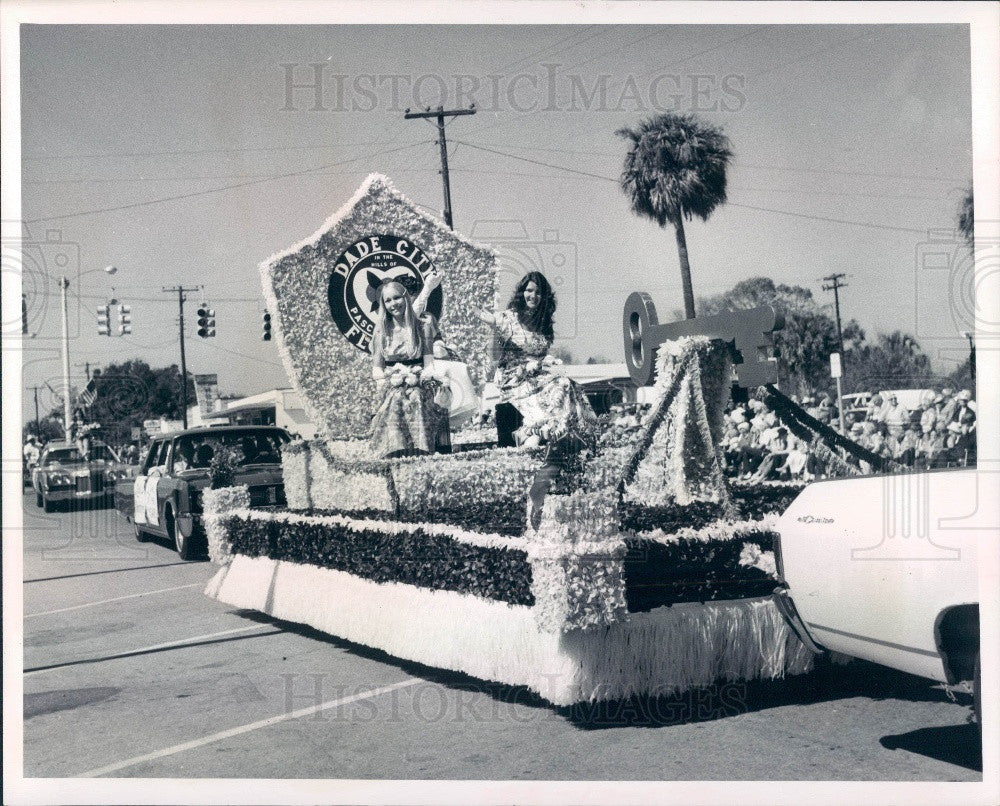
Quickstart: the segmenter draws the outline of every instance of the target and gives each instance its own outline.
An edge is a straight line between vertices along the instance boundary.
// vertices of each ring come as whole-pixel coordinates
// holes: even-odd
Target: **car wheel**
[[[174,518],[172,509],[168,506],[165,510],[164,517],[164,523],[168,538],[172,540],[181,559],[186,560],[192,560],[194,555],[193,548],[194,541],[191,537],[185,538],[180,530],[177,526]]]
[[[56,510],[56,502],[46,499],[42,496],[42,505],[45,513],[50,513]]]
[[[36,492],[36,506],[40,508],[43,506],[43,499],[41,494]]]
[[[135,538],[138,542],[147,542],[149,539],[149,535],[136,523],[135,523],[133,519],[133,526]]]
[[[973,688],[973,707],[975,718],[980,730],[982,730],[982,713],[981,690],[981,675],[980,654],[977,652],[974,675]]]

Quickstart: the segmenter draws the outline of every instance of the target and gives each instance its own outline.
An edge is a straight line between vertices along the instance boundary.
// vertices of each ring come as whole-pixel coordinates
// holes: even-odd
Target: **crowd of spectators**
[[[845,411],[844,426],[851,441],[876,454],[909,468],[920,469],[974,464],[976,448],[976,407],[969,391],[944,388],[941,392],[926,394],[918,407],[909,410],[892,392],[872,394],[865,406]],[[754,482],[773,480],[811,480],[839,474],[826,458],[784,426],[776,413],[760,400],[751,399],[742,404],[731,403],[725,413],[721,447],[729,477]],[[604,419],[611,435],[624,434],[638,429],[649,410],[648,406],[616,405]],[[830,395],[793,399],[807,414],[835,431],[840,432],[839,411]],[[855,462],[865,474],[873,471],[868,462]]]
[[[921,469],[974,464],[976,448],[976,410],[969,391],[946,388],[939,393],[927,393],[916,407],[907,409],[893,392],[873,394],[863,408],[844,411],[844,427],[850,440],[873,453],[908,468]],[[779,478],[808,480],[835,474],[808,444],[788,432],[763,402],[752,400],[745,404],[732,406],[727,410],[722,446],[731,474],[757,481]],[[830,395],[808,397],[796,402],[813,418],[839,432],[841,417]],[[871,473],[872,467],[861,459],[860,469]]]

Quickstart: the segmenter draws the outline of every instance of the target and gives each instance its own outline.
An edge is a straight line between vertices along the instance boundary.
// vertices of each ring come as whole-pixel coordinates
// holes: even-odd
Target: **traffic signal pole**
[[[185,348],[184,315],[185,292],[192,292],[200,290],[200,287],[188,288],[179,286],[170,288],[162,288],[163,293],[177,293],[179,308],[179,324],[181,367],[182,405],[182,422],[184,430],[188,428],[188,418],[187,377]]]

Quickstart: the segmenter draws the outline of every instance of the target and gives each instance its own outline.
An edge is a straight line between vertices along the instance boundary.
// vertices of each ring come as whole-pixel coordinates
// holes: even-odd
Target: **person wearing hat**
[[[888,433],[897,438],[901,435],[905,424],[909,423],[910,417],[908,409],[898,402],[898,397],[894,394],[890,394],[888,398],[888,403],[883,412],[883,421],[887,427]]]
[[[871,398],[866,407],[865,418],[868,421],[873,423],[882,421],[883,417],[883,408],[884,404],[882,396],[876,392]]]
[[[955,412],[958,407],[958,397],[954,390],[946,386],[942,391],[942,397],[944,402],[941,414],[943,419],[946,424],[951,422]]]
[[[910,467],[914,466],[916,458],[916,453],[919,446],[919,439],[912,425],[908,423],[903,427],[902,435],[895,439],[895,443],[893,453],[893,457],[900,463]]]
[[[937,395],[925,404],[921,413],[920,420],[920,426],[921,434],[927,435],[933,430],[934,426],[937,421],[940,414],[942,398]]]

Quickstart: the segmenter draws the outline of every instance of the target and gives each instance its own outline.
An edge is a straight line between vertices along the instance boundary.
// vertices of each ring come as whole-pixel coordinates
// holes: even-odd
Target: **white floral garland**
[[[216,489],[206,488],[202,493],[203,518],[210,560],[217,564],[225,565],[231,562],[233,556],[226,532],[221,525],[223,519],[235,514],[250,513],[250,499],[249,488],[246,484]]]
[[[760,520],[747,520],[734,522],[727,519],[721,519],[700,528],[681,528],[668,533],[660,529],[631,533],[626,536],[666,544],[682,541],[711,542],[726,542],[743,539],[748,535],[754,533],[777,531],[778,513],[768,513]]]

